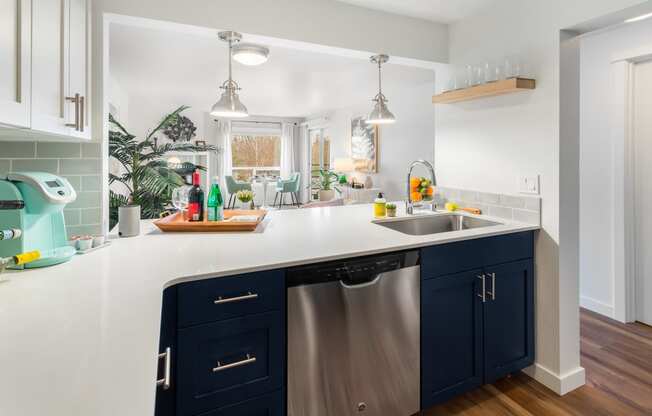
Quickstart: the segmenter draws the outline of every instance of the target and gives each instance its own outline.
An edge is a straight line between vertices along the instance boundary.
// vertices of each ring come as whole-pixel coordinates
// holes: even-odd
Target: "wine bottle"
[[[209,193],[207,205],[207,212],[208,221],[221,221],[224,219],[223,214],[223,199],[219,185],[219,177],[215,176],[213,179],[211,188]]]
[[[204,217],[204,192],[200,186],[201,177],[198,169],[192,174],[192,181],[193,185],[188,194],[188,221],[203,221]]]

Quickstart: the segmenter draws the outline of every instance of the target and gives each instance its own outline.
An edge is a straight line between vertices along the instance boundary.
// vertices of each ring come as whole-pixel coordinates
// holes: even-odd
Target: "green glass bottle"
[[[223,205],[223,199],[219,185],[219,177],[215,176],[213,179],[207,202],[208,221],[222,221],[224,218]]]

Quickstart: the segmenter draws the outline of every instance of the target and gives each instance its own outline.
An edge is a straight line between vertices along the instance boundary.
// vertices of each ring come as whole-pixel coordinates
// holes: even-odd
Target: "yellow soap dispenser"
[[[374,202],[373,207],[374,213],[374,217],[379,218],[386,217],[386,200],[382,192],[380,192]]]

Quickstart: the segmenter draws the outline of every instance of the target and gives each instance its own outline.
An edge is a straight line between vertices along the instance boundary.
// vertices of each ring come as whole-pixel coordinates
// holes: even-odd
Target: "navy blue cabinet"
[[[182,329],[178,333],[178,373],[178,416],[190,416],[282,388],[284,384],[285,362],[285,343],[284,318],[280,311],[275,311]]]
[[[159,379],[163,379],[166,372],[166,363],[170,364],[168,373],[171,384],[161,383],[157,388],[155,416],[280,416],[285,415],[286,333],[285,271],[277,270],[179,284],[164,291],[159,360]]]
[[[533,232],[520,233],[430,247],[422,250],[422,324],[421,358],[422,366],[422,408],[426,409],[451,397],[495,380],[532,364],[534,360],[534,289]]]
[[[285,404],[284,395],[280,392],[277,393],[266,395],[224,407],[220,409],[199,415],[201,416],[281,416],[285,415]]]
[[[483,303],[479,295],[481,269],[424,281],[421,288],[422,296],[421,340],[422,344],[422,370],[421,402],[424,409],[448,399],[460,393],[476,388],[482,384],[482,333],[483,329],[482,314]]]
[[[506,375],[531,365],[534,359],[534,286],[533,263],[530,259],[486,268],[485,273],[487,281],[487,291],[491,293],[487,297],[484,307],[484,353],[485,383],[490,383]]]

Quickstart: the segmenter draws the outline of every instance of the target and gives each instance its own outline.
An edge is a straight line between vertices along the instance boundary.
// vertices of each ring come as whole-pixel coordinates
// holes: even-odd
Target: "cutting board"
[[[257,227],[264,219],[267,213],[265,210],[224,210],[225,221],[209,222],[205,218],[203,222],[191,222],[184,219],[180,212],[152,222],[163,232],[217,232],[254,231]],[[228,219],[239,215],[256,215],[258,220],[250,222],[233,222]]]

